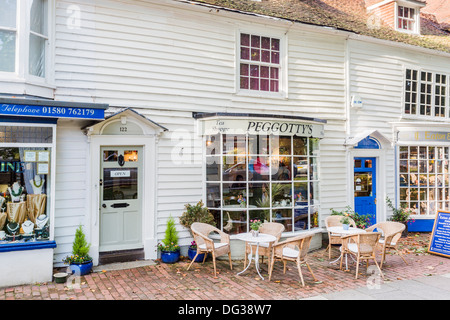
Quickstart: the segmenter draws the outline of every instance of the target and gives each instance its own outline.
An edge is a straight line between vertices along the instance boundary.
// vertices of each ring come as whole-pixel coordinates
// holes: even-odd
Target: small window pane
[[[118,160],[118,151],[116,150],[105,150],[103,156],[103,161],[106,162],[117,162]]]
[[[1,0],[0,3],[0,27],[16,28],[17,2],[16,0]]]
[[[247,177],[246,172],[247,170],[245,157],[237,156],[225,156],[225,162],[223,165],[223,181],[235,181],[239,184],[243,184],[245,187],[245,181],[247,181]]]
[[[276,157],[271,157],[272,173],[272,180],[275,181],[281,181],[290,180],[292,179],[291,164],[291,157],[279,156],[274,156]]]
[[[262,208],[270,208],[271,205],[270,200],[270,191],[269,184],[267,183],[254,183],[249,186],[249,207],[251,208],[255,207]]]
[[[221,204],[220,185],[221,184],[214,184],[208,183],[206,187],[207,193],[206,192],[207,198],[207,204],[206,202],[207,207],[214,208],[220,208]]]
[[[39,36],[33,35],[35,34],[30,34],[30,38],[29,67],[29,73],[36,76],[41,77],[45,77],[45,52],[46,52],[45,48],[46,40]]]
[[[273,214],[272,218],[274,222],[280,223],[284,225],[285,229],[284,230],[285,232],[289,232],[293,230],[292,221],[292,209],[275,209],[277,210],[273,210]],[[304,223],[304,220],[301,221]],[[303,229],[303,225],[302,223],[302,227]]]
[[[210,157],[206,157],[206,177],[207,181],[220,181],[220,157],[216,156],[215,157],[211,156]]]
[[[249,146],[249,154],[258,155],[267,155],[269,152],[269,136],[265,135],[251,135],[253,136],[249,136],[248,142]]]
[[[103,200],[107,201],[109,200],[132,199],[138,199],[138,168],[116,169],[118,168],[105,168],[103,175]],[[129,171],[129,175],[128,173],[127,176],[122,176],[114,173],[117,171]]]
[[[294,136],[293,139],[294,155],[307,155],[307,143],[308,139],[304,137],[302,137]]]
[[[10,31],[0,30],[0,71],[9,72],[15,72],[15,68],[16,36],[16,32]]]
[[[0,142],[7,143],[52,143],[53,139],[53,131],[51,127],[32,127],[10,126],[0,126]]]
[[[47,1],[45,0],[33,0],[32,3],[30,13],[30,27],[31,31],[38,33],[42,35],[47,35]]]
[[[249,47],[250,45],[250,38],[249,34],[241,34],[241,46],[245,46]]]
[[[134,162],[138,161],[138,151],[136,150],[128,150],[124,151],[124,158],[125,162]]]
[[[270,158],[266,156],[267,157],[261,156],[251,156],[253,157],[249,157],[248,178],[249,181],[269,181],[270,179],[271,172],[270,163]]]

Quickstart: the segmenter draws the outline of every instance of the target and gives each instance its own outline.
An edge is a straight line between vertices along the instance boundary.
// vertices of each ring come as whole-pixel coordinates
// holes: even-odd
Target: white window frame
[[[35,76],[29,73],[29,53],[30,47],[29,42],[31,33],[35,34],[30,29],[30,12],[32,0],[17,0],[16,35],[15,72],[6,72],[0,71],[0,92],[10,94],[27,94],[45,97],[53,98],[53,91],[56,87],[54,81],[54,67],[51,62],[54,61],[54,30],[53,26],[55,7],[55,0],[47,0],[47,36],[37,34],[46,38],[45,53],[45,77]]]
[[[420,7],[416,6],[413,6],[409,4],[400,2],[401,3],[395,2],[394,10],[395,10],[394,14],[395,24],[395,30],[401,32],[407,33],[420,34]],[[400,17],[399,17],[398,13],[399,7],[402,7],[410,9],[414,9],[414,18],[412,19],[414,22],[414,28],[411,30],[400,28],[398,21]],[[402,17],[402,19],[406,19],[404,18]]]
[[[244,29],[237,29],[235,36],[235,71],[235,94],[239,96],[246,96],[264,98],[287,99],[288,95],[288,66],[288,38],[287,34],[280,32],[269,31],[262,29],[256,29],[246,28]],[[241,34],[246,34],[272,38],[276,38],[280,40],[280,52],[279,75],[279,91],[277,92],[245,89],[240,88],[240,63],[260,64],[256,62],[254,63],[248,60],[240,60],[240,44]]]
[[[403,84],[402,107],[402,115],[404,118],[425,119],[437,121],[448,121],[450,118],[450,74],[445,72],[414,67],[406,66],[403,70]],[[406,70],[417,71],[417,81],[416,104],[416,114],[409,114],[405,112],[405,107],[406,101],[405,97],[406,91]],[[424,115],[420,114],[421,96],[421,82],[422,84],[421,76],[422,72],[430,73],[432,74],[431,91],[431,115]],[[444,117],[436,116],[436,106],[435,102],[436,94],[435,89],[437,85],[442,86],[436,83],[436,76],[437,74],[446,76],[445,93],[445,106],[438,105],[439,109],[440,108],[444,107]]]

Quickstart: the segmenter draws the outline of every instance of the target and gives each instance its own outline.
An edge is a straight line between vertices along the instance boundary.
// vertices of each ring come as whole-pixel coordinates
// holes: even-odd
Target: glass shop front
[[[206,184],[206,205],[213,214],[218,228],[230,234],[249,232],[250,220],[257,220],[282,223],[288,233],[318,228],[320,199],[319,192],[319,143],[323,133],[323,124],[305,123],[289,119],[277,120],[257,119],[216,119],[204,121],[204,129]]]
[[[399,203],[401,207],[410,209],[415,220],[410,229],[413,231],[431,231],[437,210],[450,211],[450,132],[438,129],[428,130],[420,128],[401,128],[398,134],[398,177]]]
[[[56,125],[50,125],[0,124],[0,244],[32,243],[50,240],[50,233],[49,224],[51,211],[52,177],[51,163]]]

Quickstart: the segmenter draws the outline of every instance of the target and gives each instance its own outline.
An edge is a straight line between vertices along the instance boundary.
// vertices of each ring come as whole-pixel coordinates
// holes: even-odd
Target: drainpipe
[[[344,70],[345,84],[344,82],[345,90],[345,133],[346,137],[350,136],[351,130],[351,124],[350,113],[351,104],[350,102],[351,96],[350,65],[350,61],[349,38],[348,34],[345,40],[345,53]],[[350,205],[353,209],[354,205],[352,199],[352,192],[350,192],[350,188],[353,184],[352,180],[352,176],[349,171],[347,174],[347,205]],[[349,154],[349,148],[350,147],[346,146],[346,158],[347,170],[351,171],[352,166],[351,165]]]

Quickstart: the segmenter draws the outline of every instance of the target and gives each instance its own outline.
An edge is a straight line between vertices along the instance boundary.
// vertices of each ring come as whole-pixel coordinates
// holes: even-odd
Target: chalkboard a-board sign
[[[431,253],[447,257],[450,257],[450,212],[442,211],[438,211],[435,220],[432,234],[431,235],[428,251]]]

